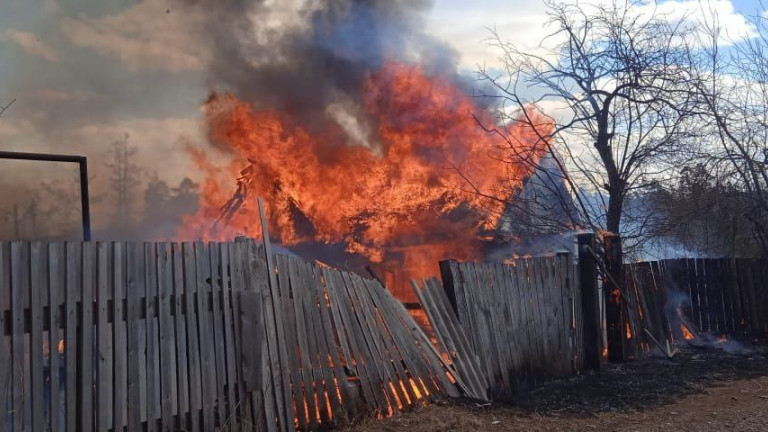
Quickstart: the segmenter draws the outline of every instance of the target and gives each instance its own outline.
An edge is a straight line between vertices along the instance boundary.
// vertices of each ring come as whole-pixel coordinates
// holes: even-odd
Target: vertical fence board
[[[197,277],[196,262],[194,258],[194,249],[192,243],[183,243],[182,248],[183,257],[185,300],[187,333],[189,344],[189,395],[191,415],[191,431],[196,432],[200,430],[201,415],[200,411],[202,407],[200,356],[201,346],[198,339],[198,324],[201,319],[201,315],[196,306],[198,293],[197,286]]]
[[[113,390],[112,386],[113,380],[113,338],[111,332],[111,325],[108,321],[108,303],[109,299],[108,292],[110,285],[108,253],[108,243],[98,242],[96,248],[96,269],[97,273],[96,286],[96,308],[97,332],[97,381],[96,402],[97,418],[96,427],[98,431],[107,431],[112,428],[113,412]]]
[[[125,270],[126,274],[126,319],[127,341],[127,426],[129,432],[142,430],[142,418],[141,369],[140,364],[143,359],[141,307],[141,298],[145,291],[144,280],[144,268],[143,251],[137,243],[125,243],[125,252],[127,265]]]
[[[61,410],[60,391],[61,390],[59,369],[61,356],[59,350],[61,317],[60,308],[61,298],[59,294],[63,292],[64,280],[64,255],[63,242],[49,243],[48,293],[49,307],[49,346],[50,358],[49,362],[50,374],[50,399],[49,403],[50,423],[50,430],[54,432],[60,431]],[[0,382],[5,383],[2,364],[4,357],[3,349],[5,344],[0,349]],[[5,407],[4,390],[0,396],[0,407]],[[3,290],[3,281],[2,270],[0,270],[0,291]],[[2,302],[3,294],[0,292],[0,311],[5,310]],[[0,268],[3,262],[2,251],[2,245],[0,245]],[[0,328],[4,328],[3,318],[0,318]]]
[[[42,294],[45,287],[43,277],[45,273],[43,251],[43,245],[39,242],[31,242],[30,247],[30,299],[29,303],[30,307],[31,328],[30,339],[30,355],[31,393],[30,397],[31,409],[32,430],[43,430],[46,426],[43,411],[43,347]]]
[[[175,357],[176,361],[175,369],[177,375],[176,386],[177,396],[178,428],[184,430],[190,430],[189,417],[189,380],[187,354],[187,337],[184,310],[184,285],[182,263],[183,259],[180,243],[171,243],[172,289],[172,299],[171,306],[176,336],[174,340],[176,353]]]

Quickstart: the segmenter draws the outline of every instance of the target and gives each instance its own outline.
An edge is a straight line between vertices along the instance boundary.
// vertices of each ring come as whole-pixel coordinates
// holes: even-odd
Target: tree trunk
[[[622,198],[611,193],[607,215],[607,228],[609,232],[603,236],[604,258],[607,275],[603,281],[605,301],[606,327],[608,350],[608,361],[619,362],[626,360],[624,324],[624,318],[621,293],[625,284],[623,264],[623,253],[621,239],[619,233],[622,205]]]

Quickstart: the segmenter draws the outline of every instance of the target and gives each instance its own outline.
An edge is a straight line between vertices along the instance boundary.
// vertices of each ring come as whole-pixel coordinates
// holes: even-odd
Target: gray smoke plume
[[[204,7],[208,17],[205,30],[214,47],[208,74],[210,87],[217,91],[228,91],[258,108],[276,109],[288,114],[303,127],[311,130],[332,120],[342,126],[353,141],[361,141],[366,130],[373,130],[368,119],[361,118],[360,90],[367,76],[389,61],[419,64],[427,74],[436,72],[462,81],[456,72],[457,57],[451,48],[425,33],[424,15],[431,7],[431,1],[423,0],[293,0],[283,1],[200,0],[190,1],[191,7]]]

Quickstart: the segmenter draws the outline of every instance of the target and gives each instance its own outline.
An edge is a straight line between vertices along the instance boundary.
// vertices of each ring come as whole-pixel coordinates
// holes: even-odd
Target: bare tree
[[[753,29],[752,37],[731,39],[720,23],[716,14],[708,13],[711,19],[703,24],[703,36],[700,40],[704,47],[699,66],[701,77],[697,88],[702,106],[702,124],[712,128],[711,152],[706,158],[708,163],[716,165],[735,181],[735,185],[749,203],[742,210],[742,215],[748,219],[753,227],[753,234],[759,242],[763,255],[768,257],[768,22],[763,15],[748,17]],[[720,49],[723,44],[733,45],[727,50]]]
[[[554,126],[552,133],[541,136],[559,170],[560,181],[566,184],[570,197],[558,201],[575,204],[577,226],[610,232],[603,257],[607,268],[608,295],[617,300],[624,277],[622,266],[623,253],[618,234],[637,243],[653,218],[640,212],[628,212],[631,198],[674,174],[679,156],[684,155],[691,134],[689,109],[695,98],[690,90],[692,79],[689,29],[680,22],[674,23],[638,1],[625,1],[593,6],[546,1],[550,26],[554,31],[535,49],[527,50],[505,41],[494,31],[491,43],[502,52],[503,72],[482,68],[479,72],[482,79],[491,84],[492,90],[481,95],[497,100],[497,125],[483,125],[488,130],[499,135],[511,149],[516,148],[516,138],[508,126],[514,121],[524,121],[534,130],[544,130],[541,116],[530,115],[535,111],[546,112],[543,122]]]
[[[115,224],[114,228],[122,235],[126,234],[129,229],[133,219],[135,199],[135,189],[139,183],[140,168],[133,162],[133,158],[138,151],[137,147],[128,145],[129,135],[125,133],[122,138],[112,143],[111,150],[112,162],[107,165],[111,170],[111,183],[114,195],[114,206],[113,211]]]
[[[0,106],[0,118],[4,114],[7,109],[9,109],[12,104],[16,102],[16,101],[15,97],[14,99],[10,101],[10,102],[3,106]]]

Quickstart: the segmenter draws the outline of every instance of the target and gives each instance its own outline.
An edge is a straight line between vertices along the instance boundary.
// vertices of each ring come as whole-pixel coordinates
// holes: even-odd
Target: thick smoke
[[[339,125],[351,142],[368,145],[369,133],[376,128],[369,119],[360,118],[361,109],[360,90],[369,74],[377,70],[386,61],[417,63],[429,74],[435,72],[460,80],[456,72],[457,56],[449,47],[424,32],[424,15],[431,7],[431,2],[423,0],[343,0],[337,1],[303,0],[250,2],[237,0],[219,1],[193,1],[193,7],[203,7],[210,11],[205,30],[213,44],[213,54],[208,71],[211,88],[217,91],[227,91],[250,103],[257,109],[273,109],[290,114],[293,120],[310,129],[327,125],[329,119]]]

